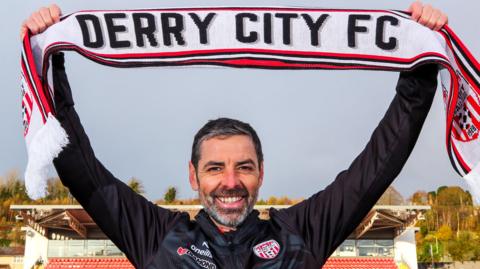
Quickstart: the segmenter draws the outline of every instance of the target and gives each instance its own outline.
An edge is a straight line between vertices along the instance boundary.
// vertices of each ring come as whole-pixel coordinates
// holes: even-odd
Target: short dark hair
[[[198,163],[200,159],[200,147],[202,142],[208,139],[215,137],[222,136],[245,135],[249,136],[252,139],[256,153],[259,166],[263,161],[263,154],[260,140],[255,130],[247,123],[238,120],[227,118],[219,118],[217,119],[208,121],[196,134],[193,141],[191,157],[191,161],[195,168],[198,169]]]

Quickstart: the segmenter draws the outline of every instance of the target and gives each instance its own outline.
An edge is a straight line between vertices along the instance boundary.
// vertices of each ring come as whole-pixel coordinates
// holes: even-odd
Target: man
[[[150,203],[112,175],[96,158],[74,108],[74,104],[64,67],[63,55],[54,55],[53,60],[53,80],[56,91],[55,98],[57,117],[68,134],[70,143],[53,162],[62,181],[104,232],[126,255],[136,268],[320,268],[331,254],[355,228],[398,174],[406,161],[416,141],[432,102],[436,87],[437,67],[433,65],[423,66],[409,72],[402,72],[397,86],[397,93],[384,117],[374,132],[368,144],[347,170],[340,173],[332,184],[308,199],[287,209],[279,210],[270,209],[270,221],[259,220],[257,211],[253,209],[264,175],[263,158],[260,140],[251,126],[237,120],[222,118],[210,121],[195,135],[189,167],[190,183],[193,189],[197,191],[204,207],[192,222],[186,213],[172,212]],[[54,5],[34,13],[22,26],[22,35],[29,30],[36,35],[59,20],[60,10]],[[447,17],[438,10],[415,1],[411,6],[412,18],[432,29],[440,29],[447,21]]]

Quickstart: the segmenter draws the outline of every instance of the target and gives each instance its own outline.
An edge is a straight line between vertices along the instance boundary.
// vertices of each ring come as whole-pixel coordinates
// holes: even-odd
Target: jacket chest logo
[[[177,252],[178,256],[187,256],[194,260],[196,264],[197,264],[202,268],[211,269],[215,269],[217,268],[215,264],[207,259],[199,257],[197,254],[203,255],[209,257],[207,258],[212,258],[211,254],[208,250],[208,254],[207,255],[205,251],[205,254],[199,253],[195,250],[181,247],[178,247]],[[195,251],[196,253],[193,252]]]
[[[280,251],[280,246],[278,242],[272,239],[258,244],[253,247],[253,250],[256,256],[263,259],[272,259],[276,257]]]

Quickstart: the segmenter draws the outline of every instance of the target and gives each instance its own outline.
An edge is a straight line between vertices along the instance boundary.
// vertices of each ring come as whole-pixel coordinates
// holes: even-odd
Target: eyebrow
[[[251,159],[248,159],[237,163],[236,166],[238,166],[246,164],[251,164],[255,166],[256,168],[256,166],[255,162]]]
[[[205,168],[209,166],[224,166],[225,164],[224,162],[210,161],[208,162],[202,167]]]
[[[209,166],[225,166],[225,163],[223,162],[213,161],[209,161],[202,167],[205,168]],[[234,165],[239,166],[246,164],[251,164],[255,166],[256,168],[256,166],[255,162],[251,159],[249,159],[242,161],[238,162]]]

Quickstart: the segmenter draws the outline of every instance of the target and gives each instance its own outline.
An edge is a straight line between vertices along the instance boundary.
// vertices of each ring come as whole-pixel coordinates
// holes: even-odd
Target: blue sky
[[[78,111],[98,157],[116,176],[124,180],[134,176],[142,180],[146,188],[148,198],[159,199],[169,186],[176,186],[182,199],[195,196],[188,184],[188,163],[192,140],[195,133],[207,120],[223,116],[236,118],[251,123],[262,139],[265,157],[265,180],[259,196],[265,198],[271,195],[297,197],[307,197],[329,184],[341,170],[345,169],[362,149],[392,99],[398,74],[386,72],[346,71],[274,71],[215,68],[115,69],[98,65],[70,52],[67,56],[67,68]],[[26,152],[22,135],[19,80],[19,25],[30,13],[51,2],[36,0],[8,1],[0,11],[4,23],[0,24],[2,49],[0,73],[0,112],[3,118],[0,134],[0,176],[15,168],[22,174],[26,163]],[[441,96],[437,94],[435,101],[414,152],[394,185],[405,197],[417,190],[432,190],[441,185],[455,185],[466,186],[450,165],[445,148],[444,114]],[[252,0],[236,1],[150,1],[144,0],[88,1],[57,1],[65,14],[83,9],[115,9],[200,6],[293,6],[341,8],[406,9],[410,1],[267,1]],[[449,15],[450,25],[479,60],[480,42],[476,18],[480,3],[471,0],[451,1],[429,1]]]

